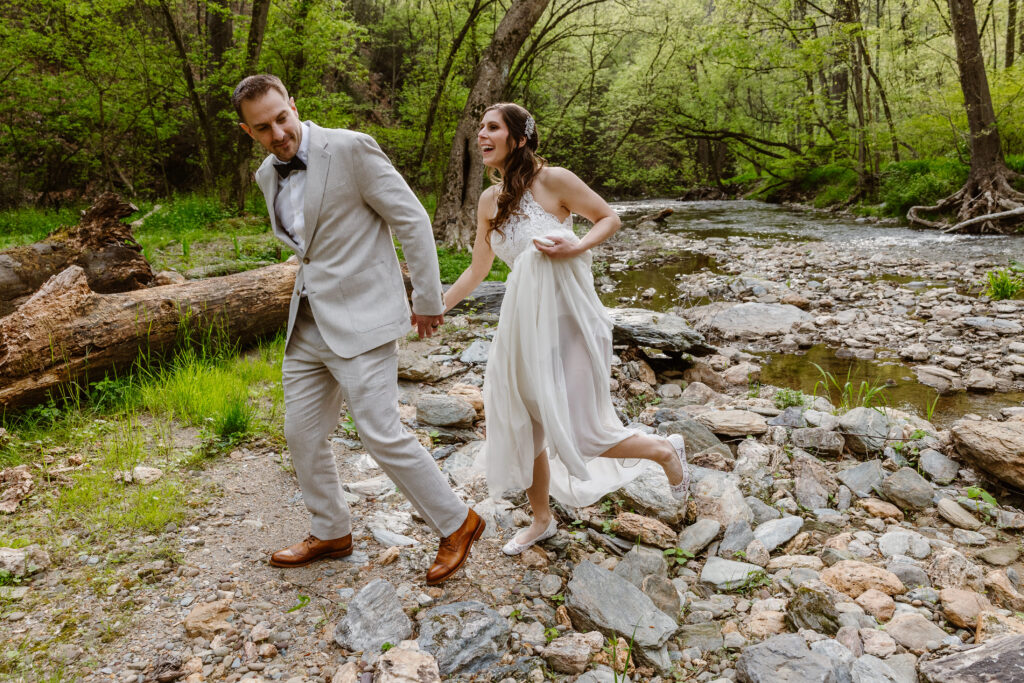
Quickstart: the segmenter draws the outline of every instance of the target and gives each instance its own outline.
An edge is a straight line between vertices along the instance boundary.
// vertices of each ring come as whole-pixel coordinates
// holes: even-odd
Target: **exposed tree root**
[[[961,189],[931,206],[913,206],[908,210],[907,217],[911,224],[942,230],[947,233],[959,232],[1008,234],[1024,228],[1024,193],[1012,187],[1011,181],[1024,179],[1021,175],[1003,166],[984,173],[972,171],[971,175]],[[955,221],[930,220],[922,217],[921,213],[945,213],[956,209]]]

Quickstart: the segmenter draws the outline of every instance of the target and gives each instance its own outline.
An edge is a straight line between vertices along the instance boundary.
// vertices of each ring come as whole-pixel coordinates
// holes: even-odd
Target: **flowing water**
[[[671,208],[673,212],[657,229],[693,239],[721,238],[728,242],[742,240],[746,243],[766,247],[778,242],[829,242],[847,245],[851,253],[895,252],[902,256],[936,262],[987,259],[1002,265],[1012,260],[1024,262],[1024,237],[947,235],[935,230],[918,230],[891,224],[879,224],[797,207],[785,207],[749,200],[707,201],[686,202],[663,199],[617,202],[612,205],[628,226],[643,216]],[[1024,393],[982,394],[963,392],[937,398],[935,389],[917,382],[911,369],[897,359],[865,360],[837,357],[834,350],[819,345],[801,354],[765,353],[761,379],[762,383],[820,393],[823,376],[815,364],[844,383],[848,379],[857,386],[863,381],[873,384],[886,384],[885,400],[890,406],[909,408],[923,416],[931,412],[935,423],[942,427],[968,413],[995,415],[1001,407],[1024,404]],[[609,306],[638,306],[654,310],[700,304],[704,301],[680,301],[677,286],[678,277],[702,271],[716,272],[715,260],[700,253],[684,252],[622,268],[614,266],[606,275],[615,284],[601,291],[601,299]],[[878,278],[897,282],[909,289],[950,287],[951,283],[885,273]]]

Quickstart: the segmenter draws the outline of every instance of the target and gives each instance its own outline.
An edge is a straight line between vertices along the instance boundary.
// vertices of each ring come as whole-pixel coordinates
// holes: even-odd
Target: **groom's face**
[[[289,161],[298,151],[301,141],[301,125],[293,99],[287,97],[272,88],[261,96],[243,101],[241,107],[243,122],[239,124],[245,132],[258,142],[269,152],[274,154],[283,161]]]

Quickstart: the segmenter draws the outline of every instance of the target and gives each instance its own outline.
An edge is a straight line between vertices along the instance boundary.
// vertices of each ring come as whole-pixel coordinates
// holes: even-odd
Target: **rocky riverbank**
[[[770,386],[752,398],[747,375],[757,369],[743,352],[726,347],[713,354],[672,315],[632,313],[616,338],[704,353],[693,368],[656,370],[634,347],[622,346],[613,369],[613,395],[621,416],[641,431],[684,434],[693,468],[690,502],[682,507],[671,498],[662,473],[653,469],[591,509],[559,509],[559,534],[515,559],[500,554],[501,543],[528,521],[524,496],[490,501],[476,459],[487,424],[480,392],[494,317],[486,314],[449,320],[439,341],[402,343],[402,417],[429,448],[460,494],[487,519],[488,532],[456,579],[434,589],[422,584],[437,541],[366,453],[354,432],[340,428],[332,440],[355,518],[353,557],[286,571],[267,566],[267,553],[305,535],[308,521],[286,454],[256,441],[193,475],[194,516],[150,538],[124,538],[97,552],[52,567],[44,548],[1,549],[0,562],[22,582],[4,590],[4,626],[26,643],[71,617],[90,626],[88,638],[63,641],[33,655],[65,681],[269,681],[339,683],[455,680],[599,682],[628,679],[634,681],[888,681],[893,683],[1010,680],[1024,663],[1024,595],[1018,551],[1024,513],[990,499],[983,474],[1024,485],[1024,411],[1009,409],[1003,421],[964,420],[943,431],[911,414],[858,407],[839,412],[823,398],[795,398]],[[140,563],[123,559],[136,547],[164,547],[162,558]],[[68,590],[82,574],[105,577],[90,591]],[[114,624],[98,618],[116,607],[123,616]]]
[[[664,295],[673,301],[667,309],[680,314],[715,341],[741,342],[746,349],[795,353],[821,343],[850,358],[900,360],[912,364],[917,380],[939,391],[1007,392],[1024,390],[1024,302],[991,300],[979,294],[987,271],[1006,266],[1006,258],[977,257],[951,260],[952,249],[936,249],[929,257],[881,234],[876,240],[817,241],[741,236],[697,238],[683,230],[669,231],[655,223],[642,221],[621,231],[614,239],[599,248],[597,258],[604,261],[606,272],[597,276],[598,288],[610,293],[617,289],[614,273],[633,269],[671,266],[676,261],[698,255],[710,263],[710,269],[676,276],[675,292],[663,293],[651,289],[617,303],[643,306],[645,301]]]

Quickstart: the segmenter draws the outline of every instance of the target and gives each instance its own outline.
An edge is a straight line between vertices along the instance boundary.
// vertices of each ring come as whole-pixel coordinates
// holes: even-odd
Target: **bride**
[[[536,152],[539,140],[533,116],[516,103],[499,103],[485,110],[476,141],[495,184],[483,192],[478,205],[477,232],[470,266],[444,295],[445,313],[473,291],[489,273],[496,254],[511,267],[488,363],[484,388],[487,429],[485,468],[492,497],[513,489],[525,489],[534,515],[533,523],[504,546],[504,553],[514,556],[557,532],[548,493],[569,506],[587,506],[641,474],[638,460],[650,460],[663,467],[674,497],[685,501],[689,479],[682,436],[665,438],[632,432],[621,425],[610,400],[609,381],[612,348],[611,323],[594,290],[589,249],[609,238],[620,226],[620,220],[607,203],[569,170],[548,166]],[[571,216],[575,213],[594,223],[582,240],[573,233]]]

